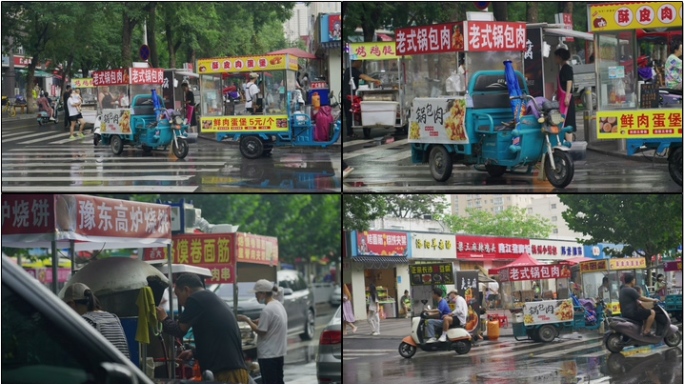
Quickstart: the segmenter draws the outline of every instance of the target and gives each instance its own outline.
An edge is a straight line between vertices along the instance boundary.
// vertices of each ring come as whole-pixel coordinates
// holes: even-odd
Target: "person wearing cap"
[[[130,358],[130,354],[126,337],[119,319],[116,315],[102,310],[99,301],[87,285],[80,283],[74,283],[66,288],[63,298],[64,302],[81,316],[128,358]]]
[[[244,315],[238,315],[238,320],[247,322],[253,331],[258,334],[257,343],[257,355],[263,384],[284,384],[284,357],[287,351],[287,313],[281,302],[274,297],[278,292],[278,286],[262,278],[256,282],[254,290],[258,302],[266,305],[256,323]]]
[[[202,371],[209,370],[213,373],[216,381],[245,384],[249,384],[249,376],[243,356],[241,334],[236,320],[228,305],[213,292],[204,289],[201,280],[197,275],[189,273],[180,274],[175,283],[174,292],[183,310],[177,321],[169,318],[163,306],[157,307],[157,315],[163,326],[163,332],[182,339],[192,326],[194,334],[196,347],[182,352],[176,357],[183,360],[188,360],[194,357],[198,362]]]
[[[252,72],[249,75],[250,80],[245,86],[246,110],[253,115],[261,111],[255,110],[256,102],[260,90],[256,83],[259,76],[257,73]]]

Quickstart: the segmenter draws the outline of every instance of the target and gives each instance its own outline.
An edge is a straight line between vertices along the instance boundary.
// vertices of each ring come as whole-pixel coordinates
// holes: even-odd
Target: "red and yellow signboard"
[[[610,270],[619,270],[640,269],[646,269],[646,263],[645,258],[639,258],[628,258],[610,259],[609,262]]]
[[[278,249],[277,238],[241,233],[227,233],[223,234],[184,234],[173,237],[172,253],[173,263],[192,265],[209,269],[213,276],[208,282],[209,284],[228,283],[234,283],[236,266],[238,262],[243,262],[273,266],[277,265],[278,259]],[[166,248],[145,248],[143,255],[144,261],[167,260]]]
[[[244,233],[237,233],[237,245],[236,250],[238,262],[247,262],[272,266],[277,264],[278,256],[278,249],[277,238],[273,237],[262,236]]]
[[[608,4],[590,5],[588,9],[589,32],[619,31],[627,30],[682,27],[682,2],[638,2],[626,3],[622,3]]]
[[[397,58],[395,47],[395,42],[368,42],[364,43],[351,43],[349,44],[351,60],[388,60]]]
[[[598,139],[631,139],[654,138],[682,138],[682,109],[654,109],[652,110],[608,111],[603,111],[597,112],[596,121],[597,121]]]
[[[580,267],[580,272],[606,271],[608,265],[607,260],[593,260],[595,261],[591,261],[581,262],[579,263]]]
[[[288,132],[288,120],[287,115],[268,115],[266,116],[253,117],[241,116],[227,116],[205,117],[201,118],[201,133],[221,133],[230,132],[239,133],[262,132]]]
[[[205,74],[232,73],[274,70],[284,70],[288,69],[297,71],[298,67],[297,58],[290,55],[282,54],[280,55],[268,55],[254,56],[236,57],[218,58],[202,59],[198,60],[199,74]]]
[[[76,79],[72,79],[73,88],[94,88],[95,86],[93,83],[93,78],[74,78]]]

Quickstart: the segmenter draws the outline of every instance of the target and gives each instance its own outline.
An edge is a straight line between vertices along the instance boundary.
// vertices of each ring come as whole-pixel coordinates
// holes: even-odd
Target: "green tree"
[[[475,235],[486,235],[508,237],[537,238],[545,238],[549,236],[552,228],[549,221],[537,215],[533,216],[528,214],[524,208],[516,207],[510,207],[496,214],[485,210],[471,209],[467,209],[467,216],[447,215],[443,220],[452,231],[456,233],[460,232]]]
[[[602,242],[626,245],[620,253],[609,249],[606,251],[613,257],[622,257],[635,253],[646,258],[647,267],[652,268],[651,256],[677,248],[682,242],[682,196],[677,195],[634,194],[632,195],[560,195],[560,199],[568,208],[562,215],[570,229],[591,238],[581,241],[585,244],[594,244]]]
[[[439,217],[444,214],[448,206],[444,195],[430,194],[398,194],[394,195],[379,195],[384,202],[383,206],[385,207],[387,216],[403,218],[423,218],[426,214],[435,217]]]
[[[368,229],[371,221],[384,216],[386,212],[385,201],[381,195],[369,194],[345,194],[342,199],[343,201],[343,228],[348,231],[353,230],[363,231]]]

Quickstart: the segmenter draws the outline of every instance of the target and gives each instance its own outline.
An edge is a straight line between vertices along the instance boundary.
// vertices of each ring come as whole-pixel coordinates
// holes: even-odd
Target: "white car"
[[[336,285],[332,293],[329,301],[331,305],[333,308],[341,305],[341,301],[342,295],[341,287],[338,285]]]

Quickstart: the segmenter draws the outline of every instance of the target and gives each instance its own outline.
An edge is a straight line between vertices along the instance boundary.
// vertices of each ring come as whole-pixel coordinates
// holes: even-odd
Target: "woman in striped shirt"
[[[95,328],[120,351],[128,358],[130,358],[129,350],[126,338],[119,318],[114,314],[102,310],[99,301],[87,285],[80,283],[76,283],[69,286],[65,291],[63,301],[78,313],[89,323]]]

